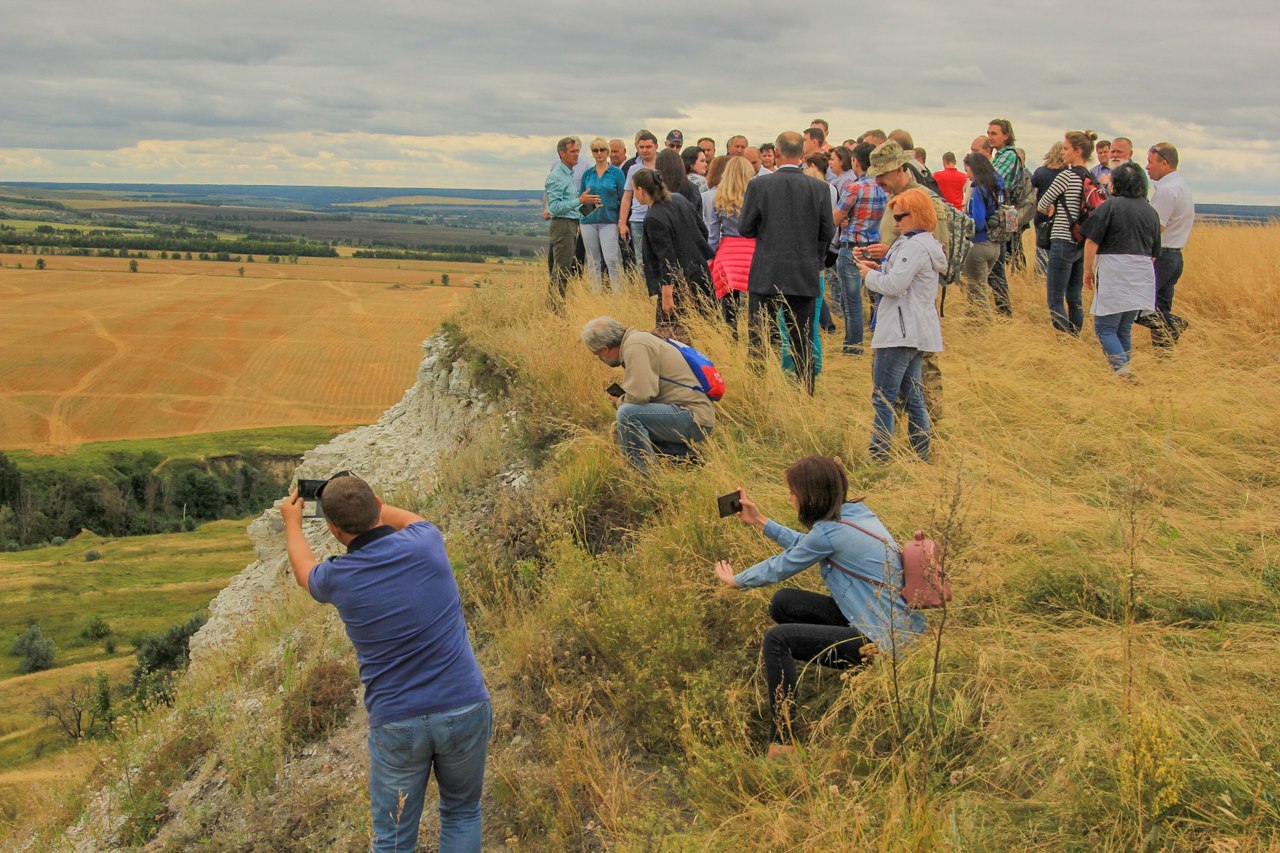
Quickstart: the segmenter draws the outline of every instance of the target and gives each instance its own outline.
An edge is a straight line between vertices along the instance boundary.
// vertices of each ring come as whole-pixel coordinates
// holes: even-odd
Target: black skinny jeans
[[[870,641],[849,624],[832,597],[809,591],[785,588],[775,592],[770,604],[770,616],[778,624],[766,632],[763,643],[763,660],[772,709],[771,737],[774,742],[787,743],[793,739],[792,725],[795,713],[795,694],[797,678],[796,661],[816,661],[825,666],[842,669],[858,665],[863,661],[859,649]]]

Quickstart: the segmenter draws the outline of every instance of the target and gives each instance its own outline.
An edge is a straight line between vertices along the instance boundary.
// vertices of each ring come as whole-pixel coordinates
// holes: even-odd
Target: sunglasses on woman
[[[906,217],[910,216],[910,212],[902,212],[893,214],[893,218],[895,222],[900,222]]]

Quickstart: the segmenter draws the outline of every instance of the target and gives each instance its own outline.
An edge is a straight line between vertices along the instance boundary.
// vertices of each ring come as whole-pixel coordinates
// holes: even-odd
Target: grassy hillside
[[[94,759],[92,749],[75,749],[70,757],[61,755],[71,742],[37,712],[40,696],[53,696],[102,670],[115,686],[127,682],[134,665],[135,643],[147,632],[161,632],[203,610],[239,567],[253,558],[242,520],[210,522],[189,533],[105,539],[87,533],[59,547],[0,555],[0,587],[5,605],[0,611],[0,813],[11,818],[34,790],[46,797],[69,779],[81,778]],[[20,676],[17,657],[9,654],[12,641],[33,621],[57,644],[53,669]],[[94,616],[102,618],[111,629],[112,645],[81,635]],[[94,549],[102,558],[86,563],[85,554]]]
[[[459,322],[473,346],[514,372],[515,429],[493,433],[450,460],[421,510],[444,527],[498,715],[486,805],[486,846],[556,850],[1000,850],[1267,849],[1280,845],[1280,564],[1276,544],[1280,514],[1280,361],[1280,228],[1197,227],[1177,301],[1192,326],[1173,357],[1159,361],[1137,329],[1136,386],[1115,380],[1089,330],[1077,341],[1051,331],[1040,284],[1026,274],[1011,281],[1016,319],[981,327],[964,322],[960,293],[949,298],[943,365],[946,400],[930,465],[902,455],[883,467],[868,461],[870,364],[830,355],[812,400],[773,367],[759,377],[746,370],[744,347],[715,325],[693,324],[695,342],[719,363],[730,385],[703,468],[663,470],[647,481],[623,467],[608,435],[611,414],[601,390],[614,377],[576,341],[582,322],[603,312],[647,328],[653,311],[648,299],[575,294],[563,319],[545,311],[545,280],[476,292]],[[350,666],[351,654],[330,614],[299,595],[216,668],[185,684],[175,711],[121,750],[154,778],[150,799],[116,784],[114,797],[133,844],[159,833],[154,849],[361,849],[368,839],[360,717],[317,747],[298,747],[289,699],[320,665]],[[801,759],[771,764],[762,758],[767,709],[758,662],[770,591],[725,592],[712,576],[717,557],[745,567],[775,550],[741,523],[715,518],[713,497],[741,485],[782,522],[794,525],[780,473],[794,458],[818,451],[843,458],[855,489],[900,537],[919,527],[945,538],[958,594],[945,616],[931,614],[929,637],[846,677],[810,666],[801,680]],[[513,455],[536,465],[528,490],[509,492],[493,477]],[[185,781],[202,796],[155,806]],[[816,571],[795,580],[816,589]],[[40,843],[55,844],[56,821]]]

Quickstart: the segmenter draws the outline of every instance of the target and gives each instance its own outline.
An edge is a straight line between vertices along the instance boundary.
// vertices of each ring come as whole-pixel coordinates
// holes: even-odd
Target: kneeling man
[[[302,531],[304,504],[295,491],[281,506],[289,558],[296,581],[318,601],[335,605],[357,653],[369,717],[369,784],[373,830],[372,851],[415,851],[427,780],[434,766],[439,791],[440,851],[481,851],[481,794],[491,723],[490,699],[468,638],[457,586],[439,529],[413,513],[383,504],[363,480],[346,472],[329,479],[317,494],[331,534],[348,549],[346,554],[318,563]]]
[[[654,455],[685,457],[691,453],[693,443],[703,440],[712,430],[715,420],[714,402],[702,391],[692,369],[678,350],[666,340],[644,331],[627,327],[612,317],[604,316],[587,321],[581,333],[581,340],[606,365],[624,368],[621,396],[609,395],[617,411],[617,439],[624,456],[633,467],[645,473]]]

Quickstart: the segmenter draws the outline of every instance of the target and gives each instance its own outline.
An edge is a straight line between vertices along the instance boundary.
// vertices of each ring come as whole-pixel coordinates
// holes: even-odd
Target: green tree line
[[[190,530],[197,522],[222,518],[238,518],[261,510],[285,490],[296,456],[281,465],[281,456],[258,456],[252,453],[220,458],[215,466],[200,460],[169,460],[159,453],[144,451],[121,451],[94,465],[58,470],[26,470],[0,452],[0,548],[11,550],[36,545],[60,537],[69,538],[85,528],[107,537]]]
[[[308,241],[260,238],[245,238],[223,239],[209,232],[198,232],[185,229],[163,229],[145,233],[130,233],[49,229],[40,233],[38,237],[3,228],[0,232],[0,248],[26,252],[31,247],[46,247],[53,251],[73,249],[96,249],[136,251],[169,251],[307,256],[312,257],[337,257],[337,251],[327,244]]]

